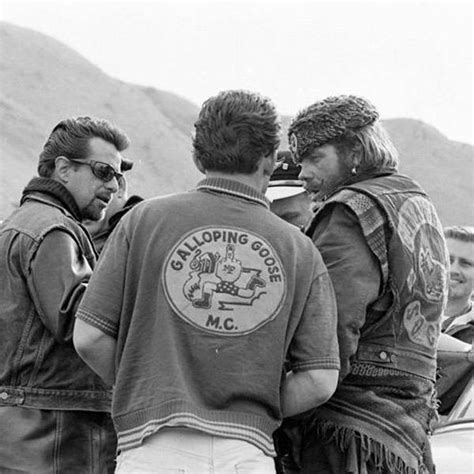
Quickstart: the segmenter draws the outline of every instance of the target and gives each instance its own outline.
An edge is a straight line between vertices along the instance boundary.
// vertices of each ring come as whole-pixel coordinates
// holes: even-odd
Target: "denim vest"
[[[378,299],[368,310],[365,323],[361,330],[358,349],[351,362],[353,375],[358,375],[358,370],[367,371],[372,366],[387,369],[387,374],[393,369],[413,374],[434,381],[436,369],[436,352],[442,312],[446,303],[448,257],[443,231],[434,207],[426,194],[415,181],[401,174],[389,174],[344,186],[329,198],[316,216],[333,203],[342,203],[348,206],[357,216],[368,245],[379,261],[382,274],[383,287]]]
[[[79,358],[72,344],[72,330],[75,316],[70,312],[65,337],[58,341],[42,322],[27,286],[27,280],[36,251],[47,233],[58,229],[68,233],[75,241],[79,249],[78,259],[85,258],[92,269],[95,265],[96,255],[92,242],[87,232],[59,198],[52,193],[33,192],[27,195],[18,209],[0,225],[0,384],[0,405],[21,406],[45,409],[99,411],[110,411],[111,391],[98,376]],[[12,248],[18,248],[17,252],[12,253]],[[54,266],[54,254],[50,262]]]

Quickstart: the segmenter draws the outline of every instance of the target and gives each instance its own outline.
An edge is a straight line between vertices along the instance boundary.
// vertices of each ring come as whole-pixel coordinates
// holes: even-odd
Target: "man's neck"
[[[463,299],[455,300],[451,299],[447,304],[445,312],[445,316],[449,317],[454,316],[460,316],[467,313],[471,309],[472,303],[470,299],[466,300],[467,299]]]

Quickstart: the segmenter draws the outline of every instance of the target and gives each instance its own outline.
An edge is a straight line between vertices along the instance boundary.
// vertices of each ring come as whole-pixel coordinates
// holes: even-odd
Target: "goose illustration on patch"
[[[218,253],[214,254],[206,253],[202,258],[198,250],[190,266],[192,270],[190,278],[183,287],[185,297],[191,301],[194,307],[210,309],[213,293],[222,293],[243,299],[248,301],[221,301],[219,306],[223,309],[230,309],[225,305],[244,304],[250,306],[255,299],[265,292],[266,282],[259,276],[262,271],[251,268],[244,268],[240,260],[235,258],[235,244],[226,244],[225,256],[221,257]]]
[[[174,247],[168,256],[163,273],[165,292],[168,301],[178,315],[189,323],[206,331],[226,335],[240,335],[252,332],[275,318],[285,298],[286,278],[280,259],[271,245],[262,237],[240,229],[225,227],[208,227],[195,230],[182,238]]]

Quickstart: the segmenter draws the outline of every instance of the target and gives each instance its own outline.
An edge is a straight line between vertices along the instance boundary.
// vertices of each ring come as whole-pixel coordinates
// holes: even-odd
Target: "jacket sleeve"
[[[342,204],[334,204],[323,216],[312,237],[324,260],[334,287],[337,302],[338,324],[337,328],[341,363],[340,379],[344,378],[350,370],[350,359],[356,353],[360,336],[360,330],[365,323],[368,306],[378,298],[382,279],[380,267],[377,259],[368,246],[356,216],[349,208]]]
[[[75,313],[85,290],[88,281],[92,273],[92,269],[80,251],[76,242],[67,232],[60,230],[53,230],[46,235],[39,246],[31,265],[31,271],[28,277],[28,284],[30,292],[38,313],[43,323],[60,343],[71,340]]]

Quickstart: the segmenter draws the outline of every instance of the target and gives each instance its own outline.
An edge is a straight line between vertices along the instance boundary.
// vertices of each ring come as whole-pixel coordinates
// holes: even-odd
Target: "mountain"
[[[68,116],[89,115],[108,119],[124,129],[131,138],[132,144],[123,154],[135,162],[133,170],[127,175],[131,192],[139,194],[146,198],[189,189],[203,176],[194,168],[191,157],[191,133],[199,108],[186,99],[165,91],[124,82],[109,76],[75,51],[54,39],[43,34],[0,21],[0,167],[1,175],[0,204],[0,219],[9,213],[18,203],[24,185],[36,172],[37,161],[44,142],[55,124]],[[383,121],[400,153],[401,171],[415,178],[431,195],[444,225],[474,224],[473,174],[474,168],[474,146],[451,141],[430,125],[413,119],[400,118]],[[288,127],[290,117],[283,117],[284,130]],[[285,132],[281,148],[287,147]]]
[[[452,141],[448,139],[433,127],[420,121],[409,119],[391,119],[383,122],[399,152],[400,158],[400,171],[416,179],[431,197],[438,212],[443,225],[474,225],[474,147],[468,144]]]
[[[146,197],[166,194],[191,188],[202,176],[194,167],[190,154],[192,127],[198,112],[197,106],[176,95],[150,88],[126,83],[110,77],[70,48],[49,37],[31,30],[0,22],[0,116],[1,126],[0,139],[2,182],[0,193],[0,217],[5,215],[16,205],[26,181],[36,173],[37,160],[45,140],[56,123],[69,116],[89,115],[108,119],[124,129],[131,139],[132,145],[123,155],[135,162],[133,171],[127,175],[131,192],[136,192]]]
[[[474,225],[474,146],[450,140],[433,127],[421,121],[407,118],[381,120],[399,153],[400,163],[400,172],[413,178],[422,186],[432,199],[444,226],[453,225]],[[283,126],[287,130],[291,121],[290,117],[283,117]],[[283,146],[287,146],[286,137]]]

